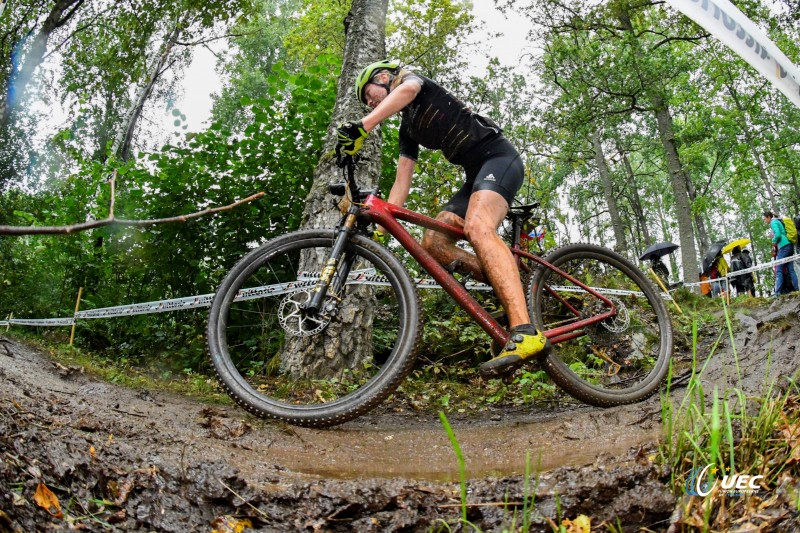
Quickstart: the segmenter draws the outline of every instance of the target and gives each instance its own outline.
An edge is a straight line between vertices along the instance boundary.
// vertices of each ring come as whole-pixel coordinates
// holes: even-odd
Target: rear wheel
[[[602,247],[585,244],[573,244],[556,249],[545,257],[549,263],[602,294],[613,303],[617,311],[615,316],[581,329],[575,337],[555,344],[554,349],[542,362],[542,367],[559,386],[572,396],[586,403],[599,406],[612,406],[636,402],[653,395],[666,375],[672,350],[672,329],[665,303],[661,295],[638,268],[620,255]],[[555,329],[608,311],[608,305],[562,276],[548,269],[538,268],[530,283],[530,310],[538,327],[544,330]]]
[[[393,392],[412,369],[421,332],[417,291],[405,268],[387,249],[361,235],[352,235],[332,277],[330,290],[319,312],[308,312],[303,305],[310,299],[323,266],[329,257],[336,233],[332,230],[309,230],[295,232],[270,241],[241,260],[224,279],[212,303],[207,333],[210,356],[219,377],[231,396],[244,407],[257,415],[281,419],[297,425],[321,427],[339,424],[359,416],[377,405]]]

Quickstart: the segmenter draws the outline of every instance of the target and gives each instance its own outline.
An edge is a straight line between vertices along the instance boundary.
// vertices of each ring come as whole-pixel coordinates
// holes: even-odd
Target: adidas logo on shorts
[[[484,179],[484,181],[487,181],[496,182],[496,179],[493,174],[489,173]]]

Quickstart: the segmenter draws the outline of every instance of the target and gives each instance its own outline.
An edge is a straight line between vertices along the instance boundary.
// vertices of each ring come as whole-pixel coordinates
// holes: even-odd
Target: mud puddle
[[[503,422],[491,422],[487,425],[453,422],[453,429],[465,460],[467,479],[524,475],[528,460],[532,472],[550,471],[560,467],[592,464],[600,456],[626,458],[631,451],[658,441],[660,437],[660,425],[650,423],[634,426],[626,423],[630,409],[613,410],[587,409],[565,411],[561,416],[554,418],[535,413],[527,416],[531,420]],[[422,429],[347,430],[328,431],[324,448],[310,443],[306,449],[271,447],[272,457],[279,458],[282,464],[292,471],[331,479],[396,478],[425,481],[450,482],[459,480],[459,465],[453,447],[441,426],[430,422]],[[642,416],[647,414],[642,407],[635,410]],[[657,405],[649,402],[648,407],[658,409]]]

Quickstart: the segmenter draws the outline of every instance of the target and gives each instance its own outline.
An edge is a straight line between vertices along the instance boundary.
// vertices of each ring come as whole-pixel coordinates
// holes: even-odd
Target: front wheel
[[[310,427],[325,427],[352,420],[376,406],[392,393],[413,368],[421,331],[417,290],[405,268],[391,252],[364,236],[351,235],[340,260],[332,273],[328,259],[337,233],[333,230],[305,230],[288,234],[270,241],[247,255],[228,273],[215,296],[210,311],[207,335],[210,357],[221,382],[236,401],[252,413]],[[312,312],[306,308],[323,270],[331,276],[330,288],[319,310]]]
[[[608,298],[616,309],[616,315],[563,336],[551,352],[542,362],[542,367],[558,386],[574,397],[588,404],[605,407],[633,403],[644,399],[655,393],[667,373],[672,350],[672,325],[662,296],[635,265],[617,253],[598,246],[586,244],[572,244],[554,250],[545,257],[549,263]],[[531,280],[529,308],[538,327],[543,330],[552,330],[609,311],[608,305],[566,278],[544,267],[539,267]]]

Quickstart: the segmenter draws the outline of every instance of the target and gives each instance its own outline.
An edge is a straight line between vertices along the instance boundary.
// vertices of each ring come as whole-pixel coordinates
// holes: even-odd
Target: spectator
[[[718,256],[711,265],[709,272],[709,278],[713,280],[726,277],[729,269],[728,265],[723,256]],[[712,283],[712,296],[715,297],[725,293],[728,289],[727,284],[727,280],[723,279]]]
[[[669,279],[669,270],[660,257],[653,257],[650,259],[651,263],[651,267],[655,273],[665,286],[668,287],[670,286]]]
[[[781,219],[775,216],[772,212],[767,210],[763,214],[763,221],[770,226],[773,234],[772,243],[777,250],[775,258],[779,260],[793,255],[794,247],[787,237],[785,228]],[[789,264],[777,265],[776,276],[776,282],[774,296],[797,290],[798,283],[794,268]]]
[[[755,273],[752,272],[746,275],[747,279],[746,285],[749,286],[749,291],[752,297],[756,297],[755,284],[756,280]],[[743,262],[745,268],[750,268],[753,266],[753,262],[752,258],[750,254],[750,250],[746,249],[742,251],[741,258]]]
[[[754,296],[754,290],[753,273],[737,275],[730,275],[731,284],[736,290],[737,296],[747,294]],[[730,269],[731,273],[748,268],[752,265],[752,260],[749,255],[742,252],[741,248],[737,246],[732,251]]]

